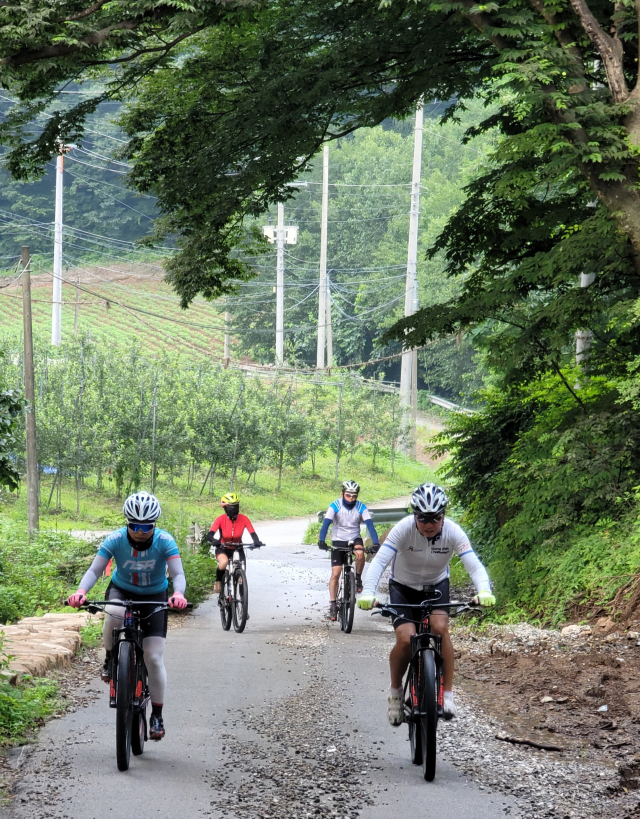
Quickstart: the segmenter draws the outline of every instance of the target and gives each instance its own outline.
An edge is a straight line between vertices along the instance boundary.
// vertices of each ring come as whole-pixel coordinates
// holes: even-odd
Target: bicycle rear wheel
[[[421,719],[415,715],[420,709],[419,705],[420,675],[422,664],[418,658],[418,662],[412,665],[410,669],[410,679],[408,689],[409,704],[410,716],[408,724],[411,755],[411,760],[414,765],[421,765],[423,761],[423,752]]]
[[[133,647],[131,643],[124,641],[119,643],[118,656],[116,723],[116,746],[117,766],[120,771],[128,771],[130,758],[133,712],[133,698],[136,679],[133,662]]]
[[[234,573],[233,581],[234,587],[233,614],[234,629],[240,634],[245,628],[247,619],[248,603],[248,588],[246,574],[242,568],[237,568]]]
[[[137,703],[134,707],[132,726],[131,748],[133,755],[140,755],[144,752],[144,747],[147,731],[146,717],[147,701],[147,672],[143,661],[137,665],[139,670],[138,679],[136,686],[136,697]]]
[[[428,649],[423,652],[421,661],[420,710],[422,714],[421,721],[423,753],[423,776],[426,781],[431,781],[435,778],[437,751],[437,702],[436,667],[433,649]]]
[[[346,633],[350,633],[352,629],[355,609],[355,597],[356,593],[355,584],[355,579],[351,570],[344,570],[344,593],[341,617],[341,628]]]
[[[223,577],[222,586],[222,590],[219,597],[219,603],[221,620],[222,626],[224,630],[230,630],[232,620],[231,599],[230,601],[231,593],[230,585],[231,581],[230,576],[227,571]]]

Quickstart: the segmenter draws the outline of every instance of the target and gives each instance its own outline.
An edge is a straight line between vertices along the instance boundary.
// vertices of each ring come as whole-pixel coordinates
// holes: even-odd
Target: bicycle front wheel
[[[232,620],[230,578],[227,572],[222,580],[222,590],[220,593],[218,604],[219,604],[221,621],[224,630],[230,630]]]
[[[431,781],[435,778],[437,750],[437,697],[436,674],[436,664],[433,650],[428,649],[423,652],[421,661],[420,702],[423,755],[423,776],[426,781]]]
[[[418,656],[418,661],[410,667],[410,678],[408,688],[408,694],[410,715],[408,724],[411,756],[411,760],[414,765],[422,765],[423,759],[422,728],[421,719],[415,715],[420,712],[419,700],[420,684],[422,665]]]
[[[233,615],[234,629],[239,633],[243,631],[246,625],[248,608],[248,588],[246,574],[242,568],[237,568],[234,574],[233,580],[234,590]]]
[[[117,766],[120,771],[128,771],[130,758],[133,714],[133,698],[136,679],[133,662],[133,647],[131,643],[122,641],[119,645],[116,702],[116,746]]]
[[[355,597],[356,593],[355,584],[355,579],[352,571],[344,571],[344,593],[341,617],[341,628],[346,633],[350,633],[352,630],[355,608]]]

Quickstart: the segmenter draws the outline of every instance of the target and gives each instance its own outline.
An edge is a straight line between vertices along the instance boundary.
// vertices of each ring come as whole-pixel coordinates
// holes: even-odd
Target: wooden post
[[[28,403],[25,414],[26,428],[27,491],[28,513],[28,530],[31,537],[39,528],[39,490],[36,439],[35,398],[35,384],[32,335],[31,291],[30,282],[30,255],[28,246],[23,246],[21,250],[23,306],[24,341],[24,368],[25,396]]]
[[[74,338],[77,337],[78,331],[79,305],[79,296],[80,292],[79,287],[79,272],[77,275],[76,287],[75,300],[74,325]]]

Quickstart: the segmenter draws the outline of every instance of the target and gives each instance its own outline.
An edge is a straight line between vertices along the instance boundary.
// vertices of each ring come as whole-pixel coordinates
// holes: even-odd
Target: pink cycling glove
[[[186,599],[183,594],[179,592],[175,592],[169,599],[168,603],[171,608],[178,609],[180,610],[186,608],[187,604],[188,604]]]
[[[67,601],[68,605],[74,608],[80,608],[86,601],[86,593],[84,589],[78,589],[76,593],[70,595]]]

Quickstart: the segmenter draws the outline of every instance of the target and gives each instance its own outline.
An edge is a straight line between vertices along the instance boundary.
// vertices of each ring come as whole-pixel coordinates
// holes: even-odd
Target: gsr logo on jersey
[[[156,563],[155,559],[141,561],[130,560],[126,560],[123,566],[123,569],[128,569],[137,572],[146,571],[150,571],[154,569]]]

